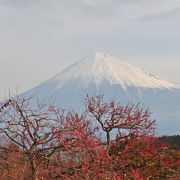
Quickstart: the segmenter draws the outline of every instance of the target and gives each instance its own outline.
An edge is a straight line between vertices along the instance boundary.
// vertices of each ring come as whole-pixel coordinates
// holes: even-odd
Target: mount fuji
[[[41,98],[50,97],[55,99],[55,103],[62,107],[71,107],[80,110],[83,106],[83,99],[87,94],[92,95],[104,94],[105,99],[116,99],[123,103],[131,102],[135,103],[140,102],[144,106],[149,107],[153,118],[157,119],[158,129],[158,134],[176,134],[180,132],[180,88],[174,84],[161,79],[157,76],[147,72],[139,68],[122,61],[117,58],[107,54],[100,53],[96,53],[85,58],[70,66],[53,77],[30,90],[23,93],[24,96],[28,96],[34,94]]]

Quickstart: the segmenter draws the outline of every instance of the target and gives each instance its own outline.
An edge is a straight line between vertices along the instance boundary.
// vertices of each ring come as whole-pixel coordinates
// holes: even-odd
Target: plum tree
[[[117,131],[116,139],[122,139],[130,137],[151,136],[149,135],[153,136],[155,132],[155,125],[156,127],[155,120],[150,120],[150,114],[151,114],[148,109],[141,108],[140,109],[139,104],[136,105],[132,104],[122,105],[120,103],[116,103],[115,101],[108,102],[104,102],[103,100],[103,96],[101,95],[102,96],[93,97],[89,97],[87,96],[85,103],[86,107],[86,111],[90,117],[92,117],[99,123],[102,130],[106,133],[108,149],[110,146],[112,140],[110,136],[110,132],[116,129]]]
[[[12,143],[19,148],[16,153],[17,157],[19,153],[23,156],[24,160],[29,162],[29,166],[32,172],[32,175],[35,180],[39,176],[40,170],[43,168],[48,170],[50,165],[51,165],[50,161],[53,156],[53,159],[58,159],[66,152],[75,151],[75,149],[82,146],[83,142],[93,140],[93,131],[89,128],[89,124],[83,119],[85,119],[83,115],[79,116],[78,114],[74,113],[67,113],[63,110],[57,109],[52,105],[44,103],[37,102],[36,107],[31,107],[31,98],[26,99],[24,98],[17,97],[17,99],[10,99],[5,103],[1,106],[0,113],[0,133],[5,139],[6,137],[6,142]],[[8,143],[4,143],[6,144],[1,144],[0,149],[5,150],[9,152],[15,152],[14,149],[8,147]],[[91,134],[91,136],[88,140],[88,138]],[[60,156],[57,158],[56,156]]]
[[[101,96],[91,97],[87,96],[85,103],[86,109],[87,114],[96,121],[99,125],[102,131],[106,132],[106,139],[107,149],[109,156],[109,167],[116,175],[118,177],[122,179],[126,179],[130,178],[137,179],[158,178],[162,179],[171,177],[175,174],[179,174],[179,156],[179,152],[173,151],[166,151],[167,145],[161,144],[155,136],[155,130],[156,124],[155,120],[150,119],[150,113],[148,109],[142,108],[138,105],[131,104],[123,105],[113,100],[109,102],[104,102],[102,94]],[[114,129],[116,134],[116,139],[111,139],[111,133]]]
[[[32,179],[36,180],[41,179],[113,179],[155,179],[176,178],[179,174],[179,151],[169,150],[162,145],[155,136],[155,120],[151,120],[149,110],[142,108],[138,105],[122,105],[116,101],[104,102],[103,96],[91,97],[87,96],[85,103],[86,111],[80,114],[73,111],[70,112],[60,109],[49,103],[37,101],[36,105],[32,102],[32,98],[27,98],[19,97],[8,100],[0,106],[0,176],[3,179]],[[106,135],[106,142],[98,135],[102,130]],[[114,129],[115,139],[111,134]],[[94,123],[93,119],[98,123]]]

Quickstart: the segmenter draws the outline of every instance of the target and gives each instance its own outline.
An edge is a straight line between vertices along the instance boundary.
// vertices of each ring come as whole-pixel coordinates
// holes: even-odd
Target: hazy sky
[[[18,93],[27,90],[31,88],[54,75],[70,64],[96,51],[107,53],[118,57],[122,60],[137,66],[153,73],[171,82],[180,83],[180,0],[0,0],[0,82],[1,86],[0,91],[0,99],[8,96],[8,88],[13,96],[18,87]]]

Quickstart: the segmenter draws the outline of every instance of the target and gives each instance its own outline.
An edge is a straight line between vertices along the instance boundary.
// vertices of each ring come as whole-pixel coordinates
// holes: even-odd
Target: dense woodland
[[[169,149],[173,149],[180,150],[180,135],[175,135],[171,136],[165,135],[167,136],[163,135],[165,136],[159,137],[159,139],[161,143],[165,143],[169,145]]]
[[[133,104],[122,105],[117,101],[104,102],[103,96],[91,97],[87,96],[85,103],[85,113],[78,113],[73,111],[69,112],[63,109],[56,108],[53,104],[37,101],[36,106],[32,105],[32,98],[17,97],[14,99],[9,99],[0,106],[0,179],[3,180],[39,180],[60,179],[64,180],[99,179],[119,180],[168,179],[180,179],[180,163],[179,136],[172,136],[170,137],[164,136],[160,138],[155,137],[156,121],[151,119],[149,110]]]

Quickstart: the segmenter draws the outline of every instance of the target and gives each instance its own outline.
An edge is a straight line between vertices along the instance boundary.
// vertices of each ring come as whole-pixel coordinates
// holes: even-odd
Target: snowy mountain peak
[[[96,60],[100,59],[106,55],[100,52],[95,52],[94,57],[95,55],[95,59],[98,59]]]
[[[120,85],[125,91],[128,87],[157,88],[176,88],[176,85],[173,84],[159,78],[159,77],[152,74],[144,71],[139,68],[129,64],[122,61],[117,58],[107,54],[97,52],[72,65],[49,80],[55,82],[58,84],[57,89],[63,86],[68,84],[74,80],[78,86],[85,88],[90,84],[94,84],[98,87],[101,83],[107,82],[111,84],[116,84]]]
[[[89,59],[95,63],[99,63],[103,64],[104,63],[108,63],[108,61],[112,61],[110,60],[115,59],[115,57],[112,56],[108,54],[106,54],[99,52],[95,52],[95,53],[91,55],[88,57],[86,58]],[[120,60],[116,58],[119,62]]]
[[[98,52],[95,52],[94,55],[94,61],[98,61],[96,62],[101,61],[106,61],[107,59],[107,57],[108,55]]]
[[[55,76],[30,90],[22,95],[28,97],[37,94],[39,99],[52,98],[58,106],[65,108],[71,107],[79,111],[83,110],[84,104],[83,98],[88,94],[91,96],[103,94],[107,101],[110,98],[114,98],[122,103],[133,102],[140,102],[144,105],[152,108],[153,115],[158,121],[158,128],[162,130],[162,132],[170,132],[174,133],[179,132],[179,125],[180,113],[179,109],[180,105],[180,89],[176,88],[176,85],[170,83],[151,73],[146,72],[137,67],[122,61],[117,58],[110,55],[97,52],[73,64]]]

